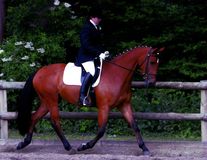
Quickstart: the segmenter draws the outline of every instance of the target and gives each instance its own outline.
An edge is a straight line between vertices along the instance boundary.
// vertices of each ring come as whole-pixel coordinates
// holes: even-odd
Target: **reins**
[[[135,72],[136,70],[134,69],[130,69],[118,64],[113,62],[109,60],[105,60],[107,59],[103,60],[108,63],[112,64],[116,66],[126,70],[130,72]]]
[[[151,48],[150,48],[147,54],[147,55],[142,63],[138,65],[140,66],[137,67],[141,67],[147,60],[147,64],[145,70],[146,71],[142,74],[143,76],[148,75],[146,76],[151,75],[145,72],[147,71],[148,73],[148,67],[149,59],[153,52],[152,53],[153,49]],[[130,72],[137,72],[136,69],[130,69],[118,64],[113,62],[109,60],[105,60],[107,59],[103,60],[108,63],[112,64],[116,66],[126,70]],[[140,74],[140,71],[139,72]]]

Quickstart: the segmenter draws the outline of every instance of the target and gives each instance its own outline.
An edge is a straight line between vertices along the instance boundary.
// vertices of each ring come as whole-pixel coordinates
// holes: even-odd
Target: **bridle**
[[[156,57],[160,54],[156,52],[158,51],[158,49],[154,50],[153,49],[151,46],[144,60],[140,65],[139,63],[139,68],[146,63],[144,74],[143,72],[142,74],[140,70],[139,69],[139,73],[141,73],[143,78],[145,81],[145,97],[148,102],[151,103],[152,95],[148,93],[149,84],[148,82],[151,75],[155,75],[156,74],[149,73],[149,68],[150,58],[151,56],[155,56],[157,59],[157,63],[159,63],[159,59]],[[135,72],[138,70],[134,69],[130,69],[123,66],[115,63],[108,60],[103,60],[106,62],[117,66],[130,72]],[[156,54],[156,55],[154,54],[155,52]]]
[[[155,56],[153,53],[155,52],[152,47],[151,47],[148,52],[146,57],[145,58],[145,59],[140,66],[141,67],[145,62],[146,61],[145,71],[146,72],[142,73],[143,78],[145,81],[146,82],[148,82],[150,76],[154,75],[155,77],[156,74],[149,73],[149,68],[150,58],[151,56]],[[159,63],[159,59],[157,59],[157,63]],[[147,87],[148,83],[146,83],[146,84],[147,88],[148,86]]]

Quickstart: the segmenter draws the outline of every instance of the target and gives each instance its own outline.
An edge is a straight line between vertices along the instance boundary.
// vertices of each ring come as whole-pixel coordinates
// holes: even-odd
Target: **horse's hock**
[[[136,118],[147,119],[154,119],[159,120],[157,119],[166,120],[197,120],[201,121],[201,138],[202,142],[207,142],[207,81],[202,81],[198,82],[157,82],[155,88],[162,89],[160,88],[174,89],[195,90],[201,90],[200,113],[182,113],[184,114],[177,113],[138,113],[140,112],[134,113],[134,114]],[[1,131],[0,140],[1,144],[4,144],[5,140],[6,142],[8,138],[8,121],[11,120],[15,120],[17,116],[15,112],[7,112],[7,90],[16,89],[22,89],[25,83],[26,82],[11,82],[1,81],[0,79],[0,127]],[[95,119],[97,115],[97,113],[77,113],[61,112],[62,119],[63,118],[68,118],[70,117],[76,119]],[[142,82],[132,82],[132,87],[139,88],[144,88],[144,83]],[[113,112],[110,114],[110,118],[122,118],[122,117],[119,113],[115,113]],[[49,116],[48,114],[47,117]]]

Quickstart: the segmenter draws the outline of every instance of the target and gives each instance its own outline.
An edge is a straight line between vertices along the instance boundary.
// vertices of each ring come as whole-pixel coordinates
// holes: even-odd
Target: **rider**
[[[83,79],[82,84],[80,91],[80,95],[79,102],[80,104],[85,106],[89,106],[91,105],[89,99],[87,98],[87,94],[92,82],[95,71],[94,59],[98,57],[104,59],[109,56],[109,52],[104,50],[101,40],[102,38],[102,33],[101,28],[99,25],[102,19],[102,11],[98,8],[92,8],[89,12],[89,16],[81,31],[80,36],[80,40],[81,46],[79,50],[78,54],[76,58],[76,65],[78,66],[82,66],[83,68],[86,72]]]

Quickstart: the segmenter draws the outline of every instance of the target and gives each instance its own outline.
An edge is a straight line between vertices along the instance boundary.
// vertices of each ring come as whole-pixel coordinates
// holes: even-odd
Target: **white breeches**
[[[95,68],[94,61],[89,61],[82,63],[83,66],[87,73],[88,71],[93,77],[95,74]]]

